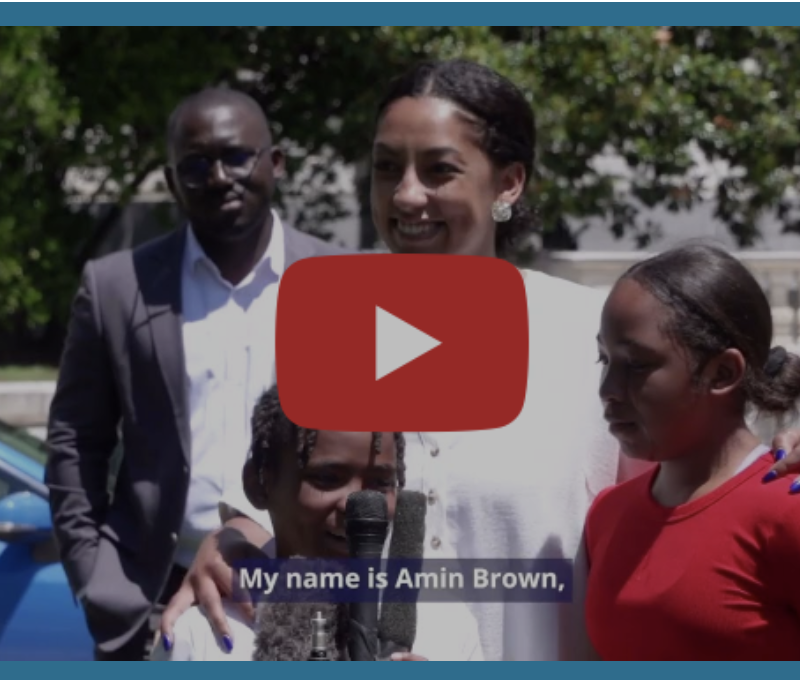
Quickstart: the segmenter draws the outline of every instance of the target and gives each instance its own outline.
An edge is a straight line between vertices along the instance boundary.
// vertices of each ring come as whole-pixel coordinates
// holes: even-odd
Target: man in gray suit
[[[271,206],[274,186],[283,169],[283,156],[273,145],[266,117],[255,101],[236,91],[213,88],[194,95],[180,103],[169,119],[167,183],[189,224],[138,248],[88,263],[74,302],[56,393],[51,407],[48,437],[50,453],[46,474],[55,531],[71,587],[84,608],[99,659],[144,659],[151,641],[150,617],[176,592],[202,538],[219,525],[218,503],[227,478],[240,475],[249,445],[249,421],[256,399],[274,382],[274,326],[278,281],[287,267],[304,258],[345,252],[283,225]],[[112,493],[107,493],[111,456],[121,440],[123,455]]]

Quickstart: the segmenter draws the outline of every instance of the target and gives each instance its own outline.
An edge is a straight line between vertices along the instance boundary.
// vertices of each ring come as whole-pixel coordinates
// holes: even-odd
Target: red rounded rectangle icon
[[[276,340],[276,371],[284,413],[300,427],[338,431],[420,431],[439,432],[492,429],[509,425],[523,409],[527,384],[529,344],[527,302],[522,274],[512,265],[499,259],[450,255],[373,254],[302,259],[288,268],[281,281],[278,296]]]

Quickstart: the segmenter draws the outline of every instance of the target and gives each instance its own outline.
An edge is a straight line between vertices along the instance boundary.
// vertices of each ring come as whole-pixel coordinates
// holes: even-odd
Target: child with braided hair
[[[252,507],[269,512],[275,538],[262,549],[265,556],[287,559],[295,557],[343,559],[349,556],[344,521],[347,498],[353,492],[369,489],[385,493],[390,520],[394,516],[397,490],[405,485],[404,438],[402,433],[339,432],[301,428],[290,421],[282,409],[277,386],[260,397],[252,418],[252,450],[243,472],[244,491]],[[230,601],[223,604],[237,642],[217,638],[210,623],[198,607],[191,607],[177,620],[169,649],[158,642],[153,653],[153,660],[242,660],[281,659],[280,650],[269,649],[276,639],[264,634],[263,622],[270,614],[265,605],[259,606],[255,628]],[[400,660],[482,660],[477,624],[465,604],[420,602],[417,606],[417,632],[414,655],[401,655]],[[291,619],[293,605],[301,618],[308,610],[308,604],[280,605],[280,614]],[[290,641],[282,634],[280,643],[289,659],[303,641]],[[327,605],[331,618],[337,620],[345,616],[346,605]],[[340,643],[333,657],[345,661],[345,652]]]
[[[281,406],[277,387],[273,387],[259,401],[252,419],[252,453],[245,466],[243,477],[245,493],[253,507],[270,512],[275,534],[275,553],[280,557],[300,554],[308,556],[312,546],[314,555],[344,557],[348,555],[343,522],[345,504],[349,493],[364,489],[372,489],[385,493],[390,516],[393,514],[397,488],[404,486],[404,439],[402,433],[369,433],[320,431],[298,427],[287,418]]]

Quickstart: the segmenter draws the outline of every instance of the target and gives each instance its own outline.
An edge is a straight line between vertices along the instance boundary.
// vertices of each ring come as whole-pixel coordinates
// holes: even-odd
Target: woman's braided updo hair
[[[267,469],[275,469],[280,459],[281,451],[288,446],[294,446],[298,456],[298,464],[301,469],[306,466],[317,441],[317,430],[301,428],[292,423],[282,409],[276,385],[262,395],[255,407],[251,422],[252,428],[252,460],[259,473]],[[404,459],[405,441],[402,433],[397,432],[394,436],[398,485],[403,488],[405,482],[405,468]],[[372,433],[372,448],[378,454],[382,451],[382,433]]]
[[[535,154],[535,121],[532,108],[520,90],[509,80],[490,68],[468,60],[457,60],[422,62],[392,81],[377,110],[377,120],[393,102],[405,97],[434,97],[450,101],[470,117],[478,129],[480,146],[495,165],[502,168],[516,162],[523,166],[526,175],[525,186],[529,183],[532,173]],[[512,255],[518,244],[536,229],[536,215],[522,196],[512,207],[511,220],[498,224],[495,242],[497,253],[501,256]]]

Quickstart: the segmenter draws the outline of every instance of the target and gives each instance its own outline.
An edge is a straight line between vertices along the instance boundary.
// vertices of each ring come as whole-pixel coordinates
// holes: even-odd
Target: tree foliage
[[[51,28],[0,27],[0,178],[0,321],[26,315],[33,322],[46,320],[47,294],[60,283],[62,270],[59,261],[63,239],[50,223],[63,205],[60,190],[63,177],[58,159],[64,148],[63,131],[76,121],[76,107],[66,94],[57,72],[47,57],[47,51],[57,39],[57,32]]]
[[[689,209],[699,201],[709,201],[743,246],[756,243],[759,219],[772,212],[791,230],[800,231],[793,194],[798,178],[800,67],[796,27],[199,27],[195,28],[141,27],[2,27],[0,33],[0,324],[33,327],[64,318],[78,270],[145,178],[164,163],[164,124],[169,111],[183,95],[206,85],[229,83],[249,91],[261,102],[290,151],[291,176],[282,189],[283,199],[304,207],[295,217],[303,228],[324,232],[324,224],[343,211],[336,167],[363,162],[368,157],[375,105],[387,79],[419,59],[466,56],[498,68],[521,86],[535,106],[538,129],[538,161],[532,196],[550,243],[573,248],[589,220],[598,218],[617,234],[634,233],[643,246],[658,232],[646,213],[649,208]],[[102,220],[89,216],[90,204],[110,197],[116,207]],[[75,180],[91,179],[100,189],[76,203]]]

